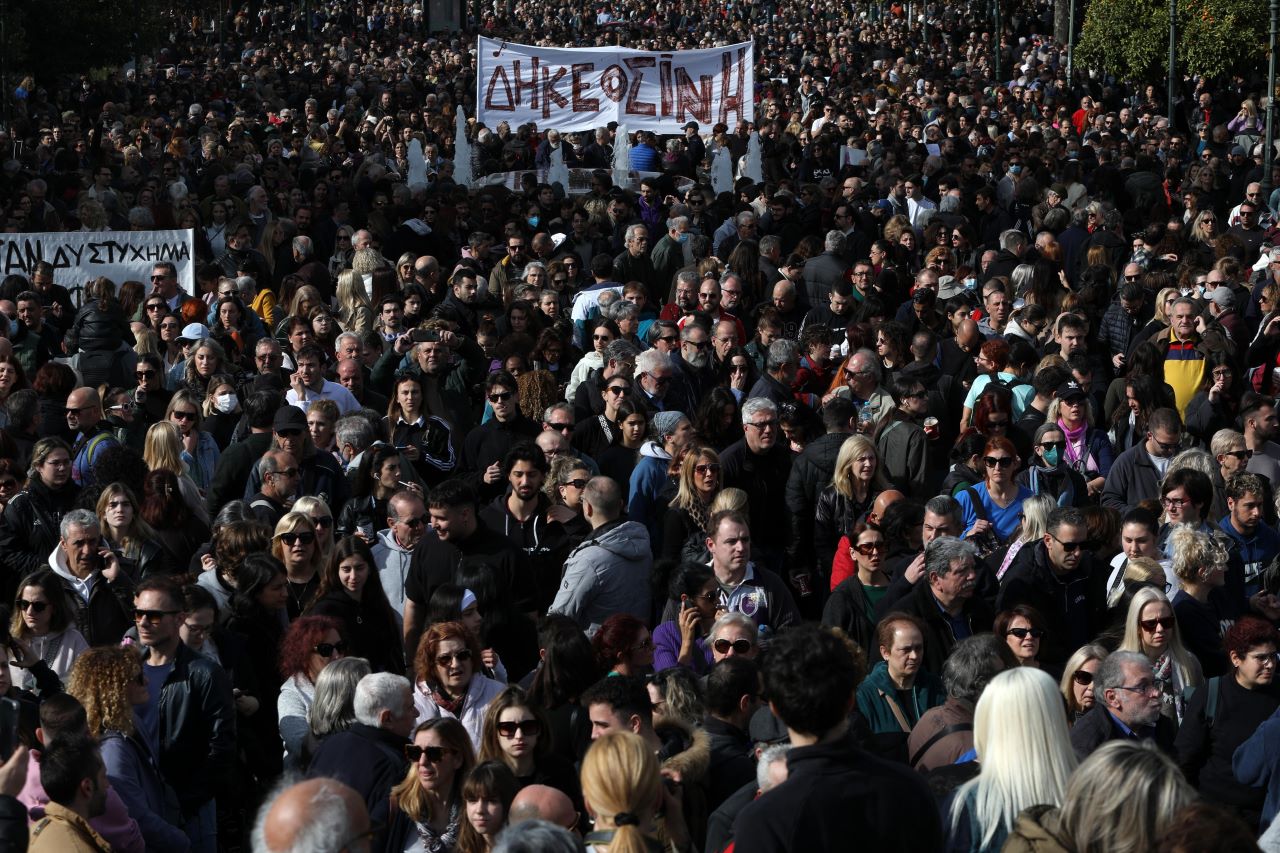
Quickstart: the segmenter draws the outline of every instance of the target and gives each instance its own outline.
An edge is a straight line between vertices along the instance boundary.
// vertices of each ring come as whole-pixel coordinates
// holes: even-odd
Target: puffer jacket
[[[837,545],[842,536],[852,536],[857,521],[869,510],[874,499],[874,491],[869,491],[866,502],[858,502],[839,493],[834,486],[829,485],[818,495],[812,531],[819,575],[824,579],[830,578]]]
[[[52,491],[37,478],[31,478],[26,490],[11,499],[0,518],[0,567],[5,571],[0,585],[0,600],[12,601],[19,580],[42,566],[60,541],[60,522],[63,515],[75,507],[81,489],[71,481],[59,491]]]
[[[829,433],[812,441],[793,461],[787,483],[785,497],[787,508],[795,520],[788,553],[792,565],[809,565],[815,560],[811,531],[818,497],[831,480],[840,447],[851,437],[852,433]]]
[[[67,352],[72,353],[79,351],[116,351],[122,343],[132,347],[136,341],[120,303],[114,298],[109,298],[104,309],[98,300],[92,300],[79,309],[65,337]]]
[[[620,612],[628,613],[643,621],[650,619],[650,577],[654,555],[648,533],[644,526],[634,521],[615,520],[599,527],[570,554],[566,561],[563,580],[549,611],[567,615],[585,629],[600,626],[609,615]]]

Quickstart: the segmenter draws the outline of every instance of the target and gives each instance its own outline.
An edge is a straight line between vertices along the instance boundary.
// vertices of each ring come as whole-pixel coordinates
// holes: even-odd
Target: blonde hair
[[[1202,583],[1210,570],[1227,561],[1227,551],[1215,538],[1198,530],[1187,524],[1179,524],[1174,527],[1168,539],[1173,554],[1172,567],[1175,574],[1183,582]]]
[[[447,803],[459,802],[463,783],[476,761],[471,738],[461,723],[454,717],[437,717],[425,721],[416,727],[410,740],[415,742],[417,735],[425,731],[435,731],[446,747],[457,751],[463,758],[462,764],[455,772],[452,789],[444,798]],[[400,810],[416,821],[429,821],[435,816],[431,814],[431,798],[427,796],[419,780],[416,765],[410,765],[405,778],[390,791]]]
[[[837,493],[848,499],[854,499],[854,478],[853,468],[857,458],[865,453],[871,453],[876,459],[876,468],[869,488],[871,493],[887,489],[889,485],[885,478],[881,458],[874,442],[866,436],[856,434],[851,436],[841,444],[837,457],[831,482]]]
[[[352,269],[346,269],[341,272],[338,277],[336,292],[341,316],[344,321],[350,322],[357,307],[363,306],[372,312],[372,307],[366,295],[362,281]]]
[[[1062,694],[1065,699],[1068,713],[1073,715],[1078,713],[1082,710],[1076,704],[1073,687],[1073,675],[1087,663],[1091,661],[1103,661],[1109,654],[1106,648],[1098,644],[1087,644],[1076,650],[1071,656],[1066,663],[1059,687]]]
[[[1126,617],[1124,634],[1118,650],[1132,651],[1147,655],[1139,623],[1143,609],[1150,604],[1163,604],[1168,607],[1170,616],[1174,613],[1168,598],[1161,590],[1148,586],[1138,590],[1131,599]],[[1199,661],[1183,646],[1177,621],[1175,618],[1169,633],[1167,652],[1184,686],[1197,685],[1203,683],[1203,674]]]
[[[694,468],[704,460],[719,465],[720,461],[719,455],[713,448],[704,446],[691,449],[685,456],[681,465],[677,493],[670,506],[693,513],[704,511],[695,483],[696,479]],[[704,520],[709,520],[709,512]],[[721,491],[717,488],[717,494]]]
[[[69,674],[66,688],[68,694],[78,700],[85,709],[89,733],[99,739],[104,731],[117,731],[127,736],[134,733],[133,707],[128,698],[127,685],[142,674],[141,658],[132,646],[102,646],[87,649],[78,656]]]
[[[181,435],[177,426],[170,421],[158,421],[148,428],[145,436],[143,458],[149,470],[167,470],[180,477],[186,474],[186,465],[181,458]]]
[[[1024,500],[1022,507],[1023,518],[1020,527],[1019,541],[1026,543],[1040,540],[1048,531],[1048,519],[1051,512],[1057,508],[1057,501],[1046,495],[1036,495]]]
[[[710,515],[715,515],[718,511],[731,510],[742,512],[747,512],[749,507],[749,496],[744,490],[734,487],[721,488],[708,511]]]
[[[615,832],[608,846],[609,853],[647,853],[649,845],[639,825],[652,815],[659,799],[661,786],[658,761],[654,753],[639,735],[629,732],[611,732],[593,742],[583,761],[581,772],[582,796],[597,819],[597,825]],[[631,818],[620,826],[616,819],[622,813]]]
[[[331,520],[327,532],[327,541],[321,537],[320,533],[316,529],[316,541],[319,558],[319,565],[324,566],[328,564],[336,543],[335,534],[336,519],[327,503],[320,497],[308,495],[297,499],[292,507],[292,511],[306,514],[309,518],[312,513],[319,513],[320,517],[328,516]]]
[[[1020,811],[1035,804],[1060,805],[1077,760],[1069,739],[1069,728],[1058,686],[1045,672],[1033,667],[1017,667],[997,674],[983,691],[975,707],[973,744],[982,766],[979,776],[964,784],[955,797],[950,820],[955,828],[968,802],[982,834],[978,847],[990,846],[998,832],[1011,830]]]
[[[1179,810],[1196,799],[1196,792],[1186,781],[1177,765],[1151,740],[1125,740],[1107,742],[1076,768],[1067,789],[1059,826],[1066,836],[1067,846],[1076,853],[1144,853],[1155,848],[1157,840]]]

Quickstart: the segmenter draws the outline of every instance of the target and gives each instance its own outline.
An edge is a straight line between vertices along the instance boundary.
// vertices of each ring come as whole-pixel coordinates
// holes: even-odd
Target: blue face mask
[[[527,221],[530,227],[537,227],[541,218],[537,216],[528,217]]]
[[[1043,457],[1045,462],[1048,467],[1056,467],[1059,463],[1061,454],[1057,447],[1052,447],[1044,452]]]
[[[690,236],[688,232],[681,232],[678,237],[678,242],[681,244],[686,244],[688,241]]]

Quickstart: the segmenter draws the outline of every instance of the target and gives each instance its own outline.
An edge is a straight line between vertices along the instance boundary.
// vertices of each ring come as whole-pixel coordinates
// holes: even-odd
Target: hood
[[[640,457],[646,457],[653,458],[664,461],[671,461],[671,455],[665,451],[663,447],[655,441],[650,440],[645,442],[640,450]]]
[[[399,545],[394,536],[394,532],[390,527],[377,533],[377,540],[387,548],[392,551],[404,554],[411,554],[413,549],[407,549]]]
[[[633,521],[626,521],[614,526],[603,528],[582,544],[597,546],[620,558],[633,562],[652,557],[652,546],[647,528],[643,524]]]
[[[702,729],[693,727],[684,721],[674,718],[661,717],[654,720],[654,730],[664,745],[663,753],[671,755],[662,762],[662,768],[679,772],[684,782],[702,783],[707,777],[711,760],[711,749],[710,736]]]

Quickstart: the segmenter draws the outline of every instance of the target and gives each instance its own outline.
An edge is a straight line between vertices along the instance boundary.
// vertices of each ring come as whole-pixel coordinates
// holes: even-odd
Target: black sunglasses
[[[29,601],[24,599],[20,599],[17,603],[19,608],[24,612],[29,610],[36,614],[44,612],[48,606],[48,602],[38,601]]]
[[[1031,628],[1019,627],[1008,629],[1006,633],[1014,636],[1020,639],[1024,639],[1028,637],[1038,639],[1044,636],[1044,630],[1039,628]]]
[[[982,458],[987,467],[1002,468],[1012,467],[1014,461],[1014,457],[993,457],[987,456]]]
[[[518,722],[497,722],[496,729],[499,735],[509,739],[514,737],[518,730],[527,737],[538,736],[541,732],[541,725],[537,719],[531,719]]]
[[[744,639],[740,639],[732,641],[722,638],[715,641],[713,645],[715,651],[721,654],[726,654],[732,649],[736,655],[745,655],[752,649],[752,643],[748,640]]]
[[[313,648],[314,652],[325,658],[331,658],[336,653],[345,655],[347,649],[347,645],[343,640],[336,643],[330,643],[324,642],[316,644]]]
[[[448,747],[433,746],[423,747],[408,743],[404,748],[404,755],[411,763],[417,763],[424,756],[433,764],[440,762],[446,754],[452,754],[457,751]]]
[[[291,532],[281,534],[279,538],[286,546],[291,547],[299,543],[306,545],[312,544],[315,540],[315,534],[312,532]]]

